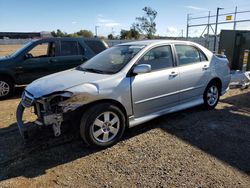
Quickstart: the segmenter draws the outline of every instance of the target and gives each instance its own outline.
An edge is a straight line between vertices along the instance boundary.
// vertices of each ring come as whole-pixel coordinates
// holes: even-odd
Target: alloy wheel
[[[96,140],[99,142],[104,143],[109,142],[115,138],[119,131],[120,125],[120,120],[118,116],[118,115],[113,112],[109,111],[108,111],[99,115],[95,120],[92,126],[91,132],[95,140]]]
[[[0,97],[7,96],[8,95],[10,91],[10,87],[9,84],[4,81],[0,81]]]
[[[213,85],[213,86],[210,87],[207,92],[207,101],[208,105],[212,106],[216,104],[218,100],[219,96],[218,88],[217,87]]]

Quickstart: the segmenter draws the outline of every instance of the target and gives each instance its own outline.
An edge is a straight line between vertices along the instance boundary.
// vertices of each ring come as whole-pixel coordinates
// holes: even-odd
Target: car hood
[[[100,80],[106,79],[106,78],[110,77],[110,75],[100,74],[81,71],[74,69],[69,69],[71,70],[64,71],[47,76],[41,78],[37,80],[36,80],[27,86],[25,90],[31,94],[32,94],[34,98],[38,98],[47,95],[51,94],[55,92],[59,92],[64,91],[75,86],[86,83],[94,84]]]

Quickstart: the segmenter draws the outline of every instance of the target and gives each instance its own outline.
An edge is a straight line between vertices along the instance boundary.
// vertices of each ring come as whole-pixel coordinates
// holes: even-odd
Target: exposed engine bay
[[[53,127],[54,135],[56,136],[60,136],[61,132],[61,125],[62,123],[65,119],[65,114],[70,111],[75,110],[75,108],[73,108],[68,105],[67,105],[61,103],[67,100],[72,96],[72,92],[57,92],[53,94],[36,99],[29,93],[26,91],[24,91],[22,96],[22,100],[18,108],[19,108],[17,115],[17,120],[19,129],[22,136],[24,136],[25,127],[23,124],[22,119],[24,108],[29,108],[33,107],[34,108],[34,112],[37,117],[37,119],[34,123],[40,126],[46,125],[44,126],[52,125]],[[76,108],[80,105],[75,105]]]

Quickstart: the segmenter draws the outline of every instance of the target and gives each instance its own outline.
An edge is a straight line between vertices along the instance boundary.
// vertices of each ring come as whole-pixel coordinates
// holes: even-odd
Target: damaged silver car
[[[195,43],[180,41],[156,40],[150,40],[146,41],[140,41],[123,44],[118,45],[104,51],[76,68],[47,76],[37,80],[27,86],[23,93],[22,98],[17,110],[17,122],[21,135],[25,135],[25,126],[22,120],[23,112],[25,108],[33,107],[36,115],[37,119],[34,123],[40,126],[48,125],[53,127],[55,137],[61,135],[61,127],[63,122],[74,117],[79,118],[79,131],[82,138],[87,144],[93,145],[101,147],[106,147],[115,144],[122,136],[126,127],[132,127],[150,120],[165,114],[203,104],[208,109],[213,109],[217,105],[220,95],[222,95],[227,91],[230,80],[230,72],[227,59],[223,57],[215,55],[205,48]],[[77,116],[73,116],[77,112]]]

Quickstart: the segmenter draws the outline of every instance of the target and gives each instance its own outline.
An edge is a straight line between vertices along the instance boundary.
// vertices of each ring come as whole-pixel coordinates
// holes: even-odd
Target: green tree
[[[131,28],[130,30],[121,30],[120,37],[120,39],[139,39],[140,37],[140,33],[136,30]]]
[[[58,28],[56,32],[54,31],[51,32],[52,36],[55,37],[67,37],[68,34],[67,33],[62,31],[59,29]]]
[[[136,29],[132,29],[131,27],[130,31],[131,35],[130,33],[132,39],[139,39],[140,38],[140,34]]]
[[[120,39],[124,40],[125,39],[131,39],[131,34],[129,30],[121,30],[120,35]]]
[[[108,37],[108,39],[113,40],[114,38],[113,34],[109,34]]]
[[[71,33],[70,35],[69,33],[67,37],[79,37],[77,33]]]
[[[90,38],[93,37],[93,33],[91,31],[87,30],[81,30],[75,33],[79,36],[81,36],[86,38]]]
[[[68,34],[69,33],[64,32],[59,29],[56,30],[58,31],[52,31],[51,34],[53,37],[82,37],[89,38],[93,37],[93,33],[91,31],[87,30],[81,30],[77,32]]]
[[[52,31],[51,34],[53,37],[57,37],[57,35],[55,31]]]
[[[134,26],[140,33],[148,35],[147,36],[147,38],[151,39],[156,32],[156,26],[155,19],[157,15],[157,11],[154,10],[150,7],[144,7],[142,10],[145,12],[144,16],[140,17],[136,17],[136,21],[137,21],[134,25]]]

